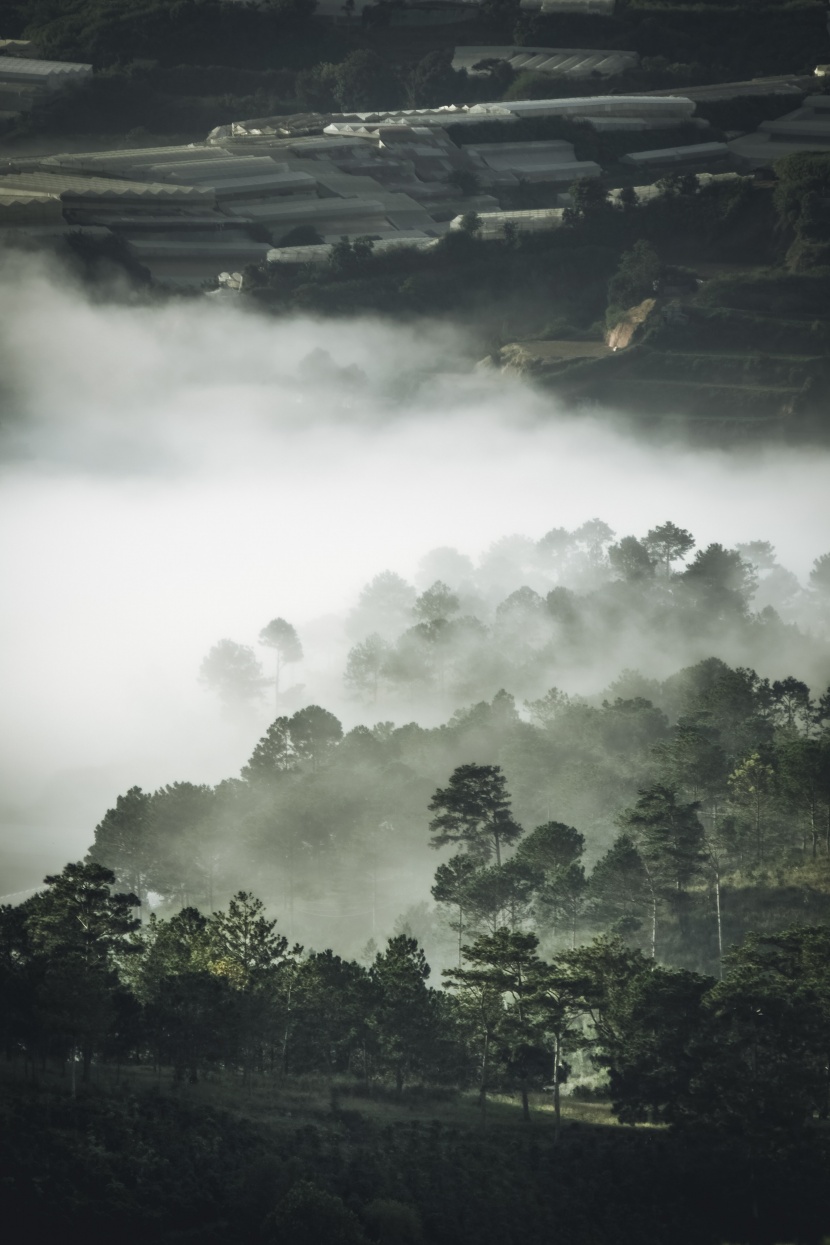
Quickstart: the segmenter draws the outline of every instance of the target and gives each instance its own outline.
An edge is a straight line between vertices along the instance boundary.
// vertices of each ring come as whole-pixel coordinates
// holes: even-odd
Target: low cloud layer
[[[3,592],[0,727],[7,744],[4,768],[9,843],[26,833],[54,848],[56,865],[88,844],[95,820],[126,782],[150,786],[179,779],[210,782],[234,772],[250,750],[251,736],[221,721],[213,701],[195,682],[200,658],[221,635],[251,643],[268,618],[285,616],[312,638],[303,675],[311,694],[331,676],[320,637],[338,629],[312,620],[345,613],[365,581],[388,566],[410,577],[428,549],[449,544],[476,558],[492,541],[515,531],[537,538],[554,526],[574,527],[598,514],[621,534],[640,534],[668,518],[693,531],[699,544],[770,540],[783,563],[804,579],[815,556],[826,551],[827,452],[678,450],[653,446],[615,428],[606,415],[575,416],[519,383],[473,369],[468,343],[441,324],[419,330],[376,321],[278,321],[205,300],[154,307],[97,304],[33,266],[9,265],[0,292],[0,340],[4,409],[0,448]],[[356,722],[360,708],[329,705]]]

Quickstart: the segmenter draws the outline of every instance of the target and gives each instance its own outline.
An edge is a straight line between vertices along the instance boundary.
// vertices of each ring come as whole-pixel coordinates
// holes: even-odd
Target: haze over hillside
[[[599,411],[576,417],[525,385],[475,370],[462,332],[439,322],[414,331],[373,321],[278,320],[195,302],[152,307],[102,304],[28,262],[7,270],[0,309],[7,414],[3,430],[3,631],[5,852],[18,853],[11,889],[34,884],[40,871],[85,850],[96,822],[122,789],[174,781],[214,782],[237,771],[271,717],[267,698],[244,724],[226,720],[196,678],[204,652],[223,635],[251,645],[267,619],[282,615],[298,626],[306,651],[296,703],[322,703],[349,726],[390,714],[348,698],[341,679],[351,639],[342,623],[363,585],[386,568],[415,580],[420,559],[432,548],[451,545],[477,562],[493,542],[517,532],[537,540],[553,527],[573,528],[598,515],[621,536],[643,534],[668,517],[694,533],[698,546],[769,540],[782,564],[805,582],[813,560],[826,551],[826,451],[708,450],[651,445]],[[437,721],[454,707],[397,703],[391,716]],[[574,691],[596,695],[616,673],[599,664],[595,674],[581,670]],[[819,678],[809,661],[803,670],[769,672]]]

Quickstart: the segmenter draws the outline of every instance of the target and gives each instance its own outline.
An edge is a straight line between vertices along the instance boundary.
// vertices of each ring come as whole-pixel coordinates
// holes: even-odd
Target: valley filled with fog
[[[827,450],[746,447],[721,450],[649,442],[606,411],[566,411],[527,385],[480,368],[464,334],[442,322],[415,328],[372,320],[275,320],[203,299],[143,305],[97,301],[23,260],[0,294],[0,357],[2,361],[2,633],[3,833],[0,849],[9,894],[37,886],[42,872],[84,855],[99,819],[122,791],[183,781],[208,785],[238,774],[274,715],[272,688],[229,712],[198,679],[201,661],[221,638],[252,647],[270,675],[269,655],[256,638],[270,618],[291,620],[305,655],[283,675],[281,714],[321,704],[348,729],[381,721],[437,726],[458,710],[505,688],[521,715],[551,688],[599,700],[625,668],[659,680],[711,654],[775,680],[794,675],[820,694],[830,681],[826,616],[809,584],[810,567],[827,549]],[[670,620],[659,644],[629,602],[593,626],[596,644],[568,646],[548,617],[535,641],[528,615],[498,609],[511,594],[530,588],[541,603],[558,584],[586,599],[626,575],[608,563],[607,548],[627,536],[640,537],[668,520],[693,533],[696,550],[770,542],[749,612],[774,607],[781,621],[774,638],[732,626],[681,634]],[[480,680],[383,679],[371,692],[343,681],[351,649],[384,626],[358,609],[361,591],[385,570],[402,577],[413,599],[441,579],[459,596],[458,613],[527,643],[545,654],[521,665],[480,667]],[[576,534],[597,517],[614,533],[602,542],[576,541],[563,561],[543,538],[557,528]],[[415,879],[411,903],[427,898],[429,873]],[[386,638],[391,646],[411,622],[402,617]]]

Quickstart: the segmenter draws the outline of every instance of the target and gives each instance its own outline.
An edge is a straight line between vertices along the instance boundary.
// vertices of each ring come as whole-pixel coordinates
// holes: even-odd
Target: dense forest
[[[761,541],[730,550],[714,543],[692,555],[694,536],[671,522],[617,541],[607,524],[595,519],[572,532],[555,529],[536,542],[518,536],[495,544],[477,566],[452,549],[435,550],[422,561],[421,575],[444,574],[421,593],[390,571],[368,583],[346,623],[353,641],[343,673],[345,688],[373,708],[441,707],[466,694],[468,703],[436,727],[382,720],[345,731],[335,714],[315,703],[284,714],[285,668],[303,661],[302,639],[285,619],[273,619],[259,635],[276,665],[276,678],[267,677],[252,648],[224,639],[205,657],[199,677],[231,714],[275,694],[277,714],[240,772],[213,787],[177,781],[149,794],[134,786],[101,818],[87,860],[49,879],[50,889],[5,912],[7,967],[24,1001],[8,1041],[28,1058],[48,962],[46,923],[72,921],[71,906],[88,901],[114,924],[97,951],[108,1004],[95,1004],[85,1059],[112,1048],[134,1059],[147,1042],[147,1006],[167,971],[200,973],[198,990],[242,990],[257,964],[289,988],[325,964],[333,988],[362,991],[397,958],[423,983],[430,963],[451,973],[452,993],[423,994],[439,1012],[473,988],[492,956],[529,957],[520,978],[542,971],[538,952],[573,968],[586,947],[603,947],[653,980],[657,962],[678,982],[700,973],[721,977],[737,943],[779,936],[793,922],[826,920],[830,841],[830,689],[826,690],[828,554],[816,559],[806,590]],[[623,667],[602,693],[586,696],[548,682],[558,670],[573,683],[616,664],[635,636],[652,674]],[[345,1071],[357,1060],[354,1022],[340,1019],[345,1028],[323,1060],[347,1043],[330,1068]],[[723,646],[760,658],[764,674],[714,655]],[[773,663],[784,655],[812,672],[810,683]],[[816,628],[809,634],[779,616],[771,600]],[[517,573],[549,591],[545,595],[526,584],[502,597]],[[244,952],[221,949],[249,936],[263,946]],[[289,1061],[311,1058],[312,1040],[305,1038]],[[76,984],[64,1006],[88,1006]],[[450,1081],[468,1076],[449,1055]],[[383,1060],[362,1074],[383,1076]],[[697,659],[678,669],[682,652]]]
[[[622,534],[597,517],[574,528],[501,538],[476,561],[450,547],[432,549],[411,581],[389,568],[366,583],[346,617],[308,631],[284,617],[252,619],[252,634],[192,654],[206,730],[246,733],[246,761],[220,781],[117,786],[88,826],[88,850],[0,913],[0,1221],[12,1242],[51,1236],[132,1245],[473,1245],[816,1245],[830,1238],[830,551],[800,581],[767,540],[707,544],[673,521]],[[756,178],[667,176],[644,198],[619,160],[633,139],[553,120],[520,121],[516,140],[563,138],[607,171],[602,183],[577,182],[560,228],[488,238],[474,211],[429,251],[373,254],[372,239],[342,240],[320,265],[249,267],[238,303],[251,316],[372,317],[462,325],[486,384],[519,340],[602,342],[633,307],[667,287],[683,289],[680,315],[659,308],[628,350],[531,369],[539,393],[583,414],[602,404],[615,424],[666,437],[667,411],[733,422],[730,438],[826,440],[830,155],[788,156]],[[62,137],[140,146],[161,135],[188,142],[237,117],[595,92],[597,83],[556,82],[496,66],[476,78],[451,69],[455,43],[632,49],[641,63],[606,85],[610,93],[684,87],[757,75],[811,73],[826,36],[827,5],[816,0],[620,0],[612,15],[527,13],[515,0],[485,0],[475,18],[437,27],[410,25],[394,0],[324,21],[311,0],[9,0],[0,34],[34,40],[40,55],[93,63],[92,82],[6,125],[7,151]],[[149,316],[161,302],[209,299],[158,288],[120,240],[76,236],[64,243],[70,270],[100,298],[131,302]],[[719,138],[791,108],[773,95],[700,105]],[[317,347],[298,366],[359,401],[370,380]],[[551,206],[550,191],[522,183],[512,208]],[[458,145],[492,138],[485,125],[449,130]],[[485,504],[459,479],[459,506]],[[811,555],[825,540],[818,528],[801,536]],[[379,403],[399,404],[408,374]],[[699,403],[674,403],[685,384]]]
[[[368,724],[345,729],[331,708],[295,701],[306,646],[301,629],[276,616],[260,629],[263,663],[248,644],[221,639],[193,670],[224,713],[243,722],[267,701],[273,716],[239,773],[213,786],[177,781],[149,793],[133,785],[99,819],[86,860],[70,863],[21,904],[0,908],[0,1030],[4,1044],[0,1208],[28,1230],[83,1232],[87,1240],[240,1241],[455,1242],[629,1242],[817,1241],[827,1233],[828,896],[830,892],[830,701],[828,649],[829,554],[817,557],[803,586],[766,541],[703,545],[672,521],[623,537],[599,520],[496,542],[477,563],[448,547],[423,558],[416,585],[388,570],[367,583],[345,621],[341,689]]]
[[[389,571],[369,582],[348,618],[344,686],[367,707],[415,702],[435,714],[448,699],[503,685],[434,727],[385,720],[348,730],[319,704],[281,713],[304,653],[301,634],[277,617],[259,633],[273,673],[266,674],[253,649],[225,639],[204,660],[199,677],[233,715],[267,695],[277,713],[239,775],[212,787],[177,781],[149,794],[134,786],[101,818],[86,860],[69,864],[27,901],[0,909],[5,1206],[48,1232],[70,1225],[91,1240],[217,1240],[317,1242],[483,1242],[628,1241],[816,1240],[826,1229],[827,1036],[830,869],[830,693],[773,664],[780,654],[827,677],[827,554],[817,559],[804,589],[764,542],[697,549],[692,534],[669,522],[621,540],[600,519],[573,530],[498,542],[476,565],[452,549],[436,549],[421,562],[422,592]],[[597,696],[542,686],[556,669],[576,682],[616,661],[636,634],[651,674],[625,669]],[[720,646],[757,655],[769,675],[711,654]]]

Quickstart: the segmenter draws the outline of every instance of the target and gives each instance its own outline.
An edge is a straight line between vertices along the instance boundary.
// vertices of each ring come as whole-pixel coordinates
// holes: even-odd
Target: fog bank
[[[332,700],[347,643],[340,623],[364,582],[387,567],[411,578],[422,555],[435,546],[453,546],[476,559],[492,541],[516,531],[537,539],[554,526],[572,528],[598,514],[622,535],[641,533],[668,518],[693,532],[699,546],[767,539],[801,580],[827,545],[829,453],[815,450],[731,451],[655,447],[613,427],[605,413],[574,415],[519,382],[473,370],[468,342],[442,324],[417,330],[375,321],[276,321],[205,299],[151,307],[97,304],[32,264],[7,264],[0,295],[3,420],[0,434],[2,626],[0,728],[5,744],[2,772],[7,892],[21,885],[33,854],[53,868],[84,850],[106,805],[133,783],[148,788],[179,780],[208,783],[237,772],[269,717],[268,706],[246,727],[223,720],[213,699],[196,681],[200,659],[220,636],[253,645],[261,626],[277,615],[293,621],[306,648],[298,704],[320,699],[350,726],[367,715],[355,702]]]

